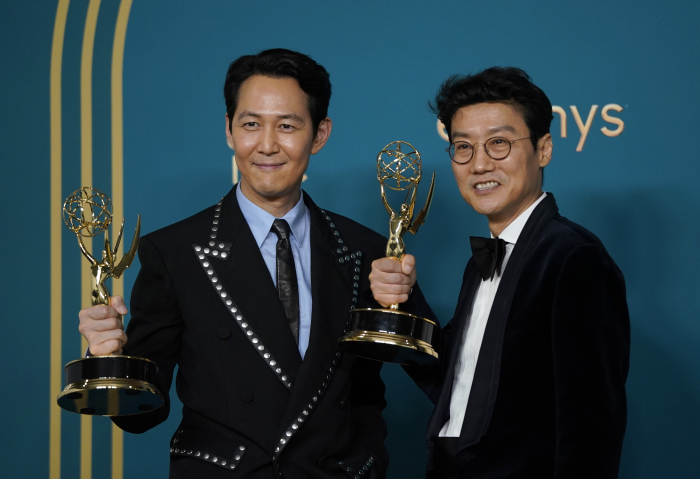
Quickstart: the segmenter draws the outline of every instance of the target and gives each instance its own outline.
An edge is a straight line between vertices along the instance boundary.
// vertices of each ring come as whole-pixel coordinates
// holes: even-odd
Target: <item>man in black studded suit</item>
[[[348,310],[364,305],[362,291],[369,289],[368,275],[372,261],[384,255],[385,241],[380,235],[344,217],[320,210],[300,187],[310,157],[323,147],[331,132],[331,121],[326,115],[331,92],[327,71],[307,56],[277,48],[237,59],[230,65],[225,85],[227,138],[236,155],[241,181],[216,205],[178,223],[142,237],[139,249],[141,267],[131,298],[132,318],[125,334],[119,316],[127,312],[122,299],[114,296],[111,306],[97,306],[80,311],[81,331],[89,342],[91,354],[123,353],[151,359],[159,365],[157,386],[163,393],[169,390],[175,365],[179,365],[176,387],[183,404],[183,419],[171,441],[170,478],[282,478],[384,478],[389,456],[383,443],[387,429],[380,413],[385,405],[380,363],[341,353],[336,344],[345,330]],[[140,434],[165,420],[170,410],[167,394],[165,406],[149,413],[112,419],[123,430]],[[425,304],[420,291],[415,288],[408,304]],[[292,265],[279,261],[291,251]]]

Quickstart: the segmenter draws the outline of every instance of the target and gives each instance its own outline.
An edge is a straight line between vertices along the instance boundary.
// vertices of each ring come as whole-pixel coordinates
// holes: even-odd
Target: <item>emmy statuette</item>
[[[157,368],[156,364],[147,359],[122,355],[91,356],[68,363],[65,367],[66,386],[57,398],[58,405],[66,410],[82,414],[108,416],[123,416],[143,413],[160,407],[164,401],[163,396],[154,385]],[[124,228],[124,218],[113,248],[110,241],[109,228],[112,222],[111,201],[105,194],[93,188],[85,187],[76,191],[67,198],[63,206],[63,216],[65,224],[76,235],[81,253],[90,261],[92,282],[92,305],[110,305],[110,294],[104,282],[110,277],[119,278],[132,262],[137,250],[140,231],[140,214],[137,220],[136,230],[129,251],[117,263],[117,255]],[[104,231],[104,249],[99,260],[88,251],[82,237],[93,237]]]
[[[350,311],[348,331],[340,340],[340,347],[349,352],[370,359],[407,365],[414,364],[427,364],[437,360],[439,354],[434,350],[437,339],[437,325],[431,321],[399,310],[399,304],[394,304],[388,309],[355,309]],[[407,231],[416,234],[420,226],[424,223],[432,201],[434,189],[435,173],[433,175],[425,206],[413,219],[418,186],[422,176],[422,170],[420,154],[411,144],[401,141],[394,141],[383,148],[377,158],[378,179],[381,186],[381,195],[383,203],[390,216],[389,226],[390,234],[386,249],[386,255],[400,262],[405,254],[405,247],[402,237]],[[392,209],[387,198],[385,187],[397,191],[407,191],[405,199],[398,212]],[[410,148],[409,152],[402,151],[402,146]]]

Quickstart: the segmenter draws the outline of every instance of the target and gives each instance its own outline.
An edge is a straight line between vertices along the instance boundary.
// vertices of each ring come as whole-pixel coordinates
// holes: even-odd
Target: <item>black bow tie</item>
[[[479,270],[483,280],[493,279],[496,273],[500,276],[502,263],[505,256],[506,248],[506,243],[503,239],[499,238],[470,237],[470,240],[473,257]]]

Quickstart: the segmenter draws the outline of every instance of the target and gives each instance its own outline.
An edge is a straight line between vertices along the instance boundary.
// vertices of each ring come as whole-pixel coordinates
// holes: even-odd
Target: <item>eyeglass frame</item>
[[[450,145],[445,149],[452,161],[460,165],[464,165],[469,163],[474,157],[476,153],[476,145],[483,145],[484,149],[488,156],[494,160],[499,161],[507,158],[512,150],[512,144],[516,142],[523,140],[532,138],[530,137],[526,137],[514,140],[510,140],[504,137],[500,136],[496,136],[489,138],[484,142],[480,142],[472,144],[466,141],[451,142]],[[499,158],[493,157],[486,146],[486,142],[487,143],[495,139],[502,139],[509,143],[509,149],[507,153],[503,157]],[[472,156],[465,162],[460,162],[456,160],[452,155],[450,151],[453,145],[456,145],[456,143],[464,143],[469,144],[472,148]]]

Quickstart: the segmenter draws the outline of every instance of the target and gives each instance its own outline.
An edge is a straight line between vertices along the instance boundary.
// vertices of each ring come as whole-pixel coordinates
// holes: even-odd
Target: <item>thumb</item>
[[[403,274],[407,275],[407,276],[411,274],[415,267],[416,261],[414,255],[407,254],[401,259],[402,270]]]
[[[124,301],[122,297],[120,296],[112,296],[110,299],[110,306],[116,310],[119,314],[123,315],[127,314],[128,310],[127,309]]]

